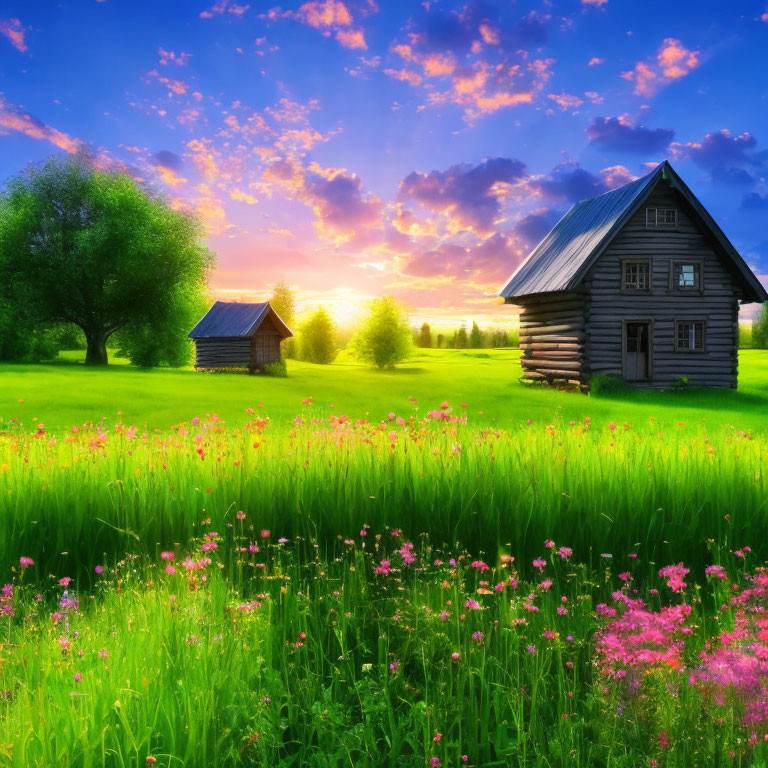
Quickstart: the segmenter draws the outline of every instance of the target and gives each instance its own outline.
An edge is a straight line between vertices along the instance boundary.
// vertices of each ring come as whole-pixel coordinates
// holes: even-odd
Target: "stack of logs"
[[[586,376],[584,361],[585,327],[585,302],[583,296],[575,293],[561,293],[524,298],[521,302],[520,329],[520,347],[523,353],[521,361],[524,371],[523,379],[552,382],[561,381],[576,385],[584,383]]]

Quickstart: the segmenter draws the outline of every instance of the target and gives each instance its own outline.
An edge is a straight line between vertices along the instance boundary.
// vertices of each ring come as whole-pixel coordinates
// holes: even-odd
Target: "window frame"
[[[707,352],[707,323],[705,319],[701,318],[675,318],[674,331],[674,348],[675,352],[690,354],[701,354]],[[699,348],[679,347],[679,329],[680,325],[692,325],[694,324],[701,324],[701,330],[702,346]]]
[[[625,258],[621,260],[621,276],[620,291],[622,294],[635,295],[648,295],[652,293],[653,281],[653,264],[650,258]],[[629,264],[646,265],[648,272],[648,288],[628,288],[626,285],[626,277],[627,267]]]
[[[674,293],[700,295],[704,291],[703,268],[703,262],[700,258],[683,259],[676,258],[670,259],[669,268],[669,290]],[[695,269],[694,273],[697,278],[697,284],[691,287],[679,286],[677,279],[676,268],[679,265],[692,265]]]
[[[679,213],[678,208],[666,206],[646,206],[645,211],[645,229],[674,230],[678,228],[679,222]],[[659,224],[658,219],[658,215],[659,211],[674,211],[674,223],[663,223]],[[650,223],[650,214],[653,210],[653,223]]]

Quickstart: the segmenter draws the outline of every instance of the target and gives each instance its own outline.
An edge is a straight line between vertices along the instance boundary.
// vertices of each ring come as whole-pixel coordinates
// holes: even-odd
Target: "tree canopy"
[[[313,314],[306,319],[300,326],[298,336],[299,358],[304,361],[319,364],[330,364],[335,359],[337,352],[335,324],[327,310],[323,307],[318,307]]]
[[[372,364],[381,369],[391,368],[411,356],[413,352],[413,344],[411,330],[405,310],[393,297],[386,296],[372,301],[371,312],[361,325],[352,341],[352,345],[359,359]]]
[[[52,159],[11,179],[0,199],[0,319],[4,340],[0,355],[13,356],[23,345],[23,337],[52,324],[69,323],[81,328],[86,340],[86,364],[107,364],[107,341],[118,331],[120,344],[134,363],[143,365],[184,364],[189,354],[187,334],[205,307],[206,271],[213,266],[214,256],[202,243],[203,227],[193,215],[173,209],[164,199],[139,185],[130,175],[96,169],[87,156]]]
[[[285,281],[282,280],[274,285],[272,297],[269,300],[272,307],[288,327],[295,331],[295,290],[290,287]],[[290,358],[294,357],[296,353],[296,346],[295,339],[292,337],[284,340],[281,344],[284,356]]]
[[[768,349],[768,303],[764,303],[758,316],[753,322],[752,339],[752,344],[754,348],[761,349]]]

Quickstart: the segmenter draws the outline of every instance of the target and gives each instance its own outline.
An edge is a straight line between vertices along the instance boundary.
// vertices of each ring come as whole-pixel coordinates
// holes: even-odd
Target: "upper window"
[[[704,321],[685,322],[679,321],[676,324],[676,350],[681,351],[700,351],[704,349]]]
[[[671,286],[673,290],[701,290],[701,265],[697,262],[677,262],[672,262],[672,267]]]
[[[648,207],[646,210],[646,228],[664,228],[669,229],[676,228],[678,222],[677,209],[673,208],[664,208]]]
[[[640,261],[636,262],[630,261],[624,261],[622,264],[623,268],[622,283],[623,290],[628,291],[650,291],[650,263],[647,261]]]

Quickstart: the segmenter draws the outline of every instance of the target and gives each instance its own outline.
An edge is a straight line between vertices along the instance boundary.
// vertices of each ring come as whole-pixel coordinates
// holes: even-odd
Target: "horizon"
[[[413,324],[452,329],[476,320],[481,327],[516,327],[517,308],[503,305],[495,295],[520,262],[572,204],[630,182],[668,158],[763,282],[768,285],[768,239],[763,222],[768,212],[768,119],[766,81],[744,62],[759,61],[768,27],[768,7],[757,1],[705,9],[685,1],[669,19],[667,3],[651,2],[640,17],[617,1],[376,3],[372,0],[315,0],[271,5],[223,0],[123,4],[116,0],[80,0],[67,6],[6,0],[0,13],[0,174],[3,180],[54,153],[66,155],[91,146],[101,162],[147,182],[179,206],[196,210],[206,225],[208,244],[219,256],[210,286],[215,297],[265,299],[280,279],[296,289],[299,314],[324,304],[341,326],[348,327],[373,297],[392,294],[409,308]],[[755,312],[752,304],[741,311],[742,323]]]

